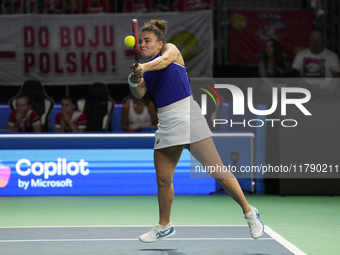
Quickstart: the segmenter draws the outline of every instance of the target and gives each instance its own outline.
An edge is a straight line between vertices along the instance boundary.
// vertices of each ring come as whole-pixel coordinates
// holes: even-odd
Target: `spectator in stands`
[[[123,106],[122,111],[122,117],[121,126],[122,130],[127,131],[134,132],[141,131],[143,127],[156,127],[158,120],[156,112],[156,107],[154,102],[148,99],[147,95],[140,99],[137,98],[131,95],[131,98],[126,101]]]
[[[124,3],[123,11],[126,12],[149,12],[154,11],[155,7],[156,7],[154,1],[155,0],[125,0]]]
[[[174,0],[155,0],[155,11],[170,11],[171,9],[172,3],[173,5]]]
[[[86,14],[90,13],[112,13],[113,11],[113,9],[112,4],[110,0],[81,0],[80,5],[78,9],[78,13],[82,13]]]
[[[12,132],[41,132],[41,123],[40,118],[37,112],[32,109],[31,110],[31,105],[28,97],[24,95],[22,95],[17,98],[16,103],[16,110],[12,111],[9,117],[8,124],[8,129]]]
[[[175,0],[172,5],[172,10],[175,11],[190,11],[197,10],[208,9],[212,7],[212,1],[210,0]],[[214,5],[216,5],[217,1],[215,0],[213,2]]]
[[[24,13],[43,13],[47,10],[44,10],[44,0],[23,0],[23,5]]]
[[[77,104],[76,100],[72,97],[68,95],[67,95],[63,97],[61,101],[62,111],[58,112],[55,117],[55,132],[83,132],[87,130],[87,126],[88,120],[86,114],[85,114],[81,111],[77,109]]]
[[[78,13],[78,1],[74,0],[49,0],[47,8],[48,8],[48,13],[57,14],[67,14]]]
[[[325,47],[325,39],[321,31],[312,31],[310,35],[309,42],[309,48],[301,51],[297,54],[294,60],[292,68],[297,70],[302,77],[315,78],[339,78],[340,74],[339,58],[334,52],[326,48]],[[320,79],[315,79],[313,80],[309,79],[308,82],[312,84],[318,84],[321,90],[331,92],[337,90],[338,79],[325,79],[324,82],[320,82]]]
[[[21,2],[20,0],[2,0],[1,7],[1,13],[4,14],[18,14],[22,13]]]
[[[263,55],[263,60],[259,64],[258,68],[259,70],[259,74],[261,78],[277,78],[285,76],[285,72],[290,69],[289,63],[285,60],[280,43],[275,39],[269,39],[265,41],[265,45]],[[280,88],[286,84],[282,83],[276,83],[272,80],[266,79],[261,83],[260,92],[266,93],[267,92],[271,93],[273,86]]]

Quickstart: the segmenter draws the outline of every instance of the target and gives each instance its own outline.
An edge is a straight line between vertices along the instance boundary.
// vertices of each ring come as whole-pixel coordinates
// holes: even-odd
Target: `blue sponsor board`
[[[157,194],[156,178],[153,161],[153,154],[154,134],[10,134],[2,134],[0,138],[0,196],[68,195],[153,195]],[[194,162],[185,148],[174,175],[173,183],[175,187],[175,194],[208,194],[216,190],[216,181],[212,178],[195,178],[190,171],[190,165]],[[240,164],[253,164],[253,135],[231,134],[215,134],[214,138],[217,147],[225,164],[231,164],[230,153],[236,151],[240,152]],[[240,183],[247,191],[252,188],[252,177],[248,178],[241,177]]]
[[[153,163],[153,149],[57,149],[52,149],[44,150],[37,149],[33,150],[6,150],[1,151],[2,166],[10,167],[11,171],[9,180],[6,186],[0,189],[0,194],[4,196],[31,195],[118,195],[157,194],[156,178]],[[188,152],[184,151],[175,173],[174,180],[175,189],[177,194],[206,194],[215,190],[215,182],[211,179],[194,179],[190,178],[189,166],[190,157]]]

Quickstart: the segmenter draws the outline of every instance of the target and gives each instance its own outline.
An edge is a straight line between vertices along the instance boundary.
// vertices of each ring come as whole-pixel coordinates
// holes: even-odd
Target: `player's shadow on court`
[[[186,254],[181,252],[177,252],[177,249],[140,249],[140,251],[144,251],[145,252],[149,251],[152,252],[147,255],[186,255]]]

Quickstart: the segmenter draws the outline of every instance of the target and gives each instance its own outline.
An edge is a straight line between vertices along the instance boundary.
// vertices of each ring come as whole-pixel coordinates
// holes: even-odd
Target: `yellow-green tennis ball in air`
[[[125,44],[129,47],[133,47],[135,44],[135,40],[134,36],[128,35],[130,36],[125,37],[125,41],[124,39]]]

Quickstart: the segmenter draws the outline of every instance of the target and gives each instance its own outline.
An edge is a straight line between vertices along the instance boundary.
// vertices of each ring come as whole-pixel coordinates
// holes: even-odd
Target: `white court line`
[[[13,229],[38,228],[103,228],[122,227],[126,228],[145,227],[152,227],[153,225],[149,224],[151,225],[89,225],[61,226],[8,226],[0,227],[0,229]],[[175,227],[248,227],[248,225],[172,225]]]
[[[79,242],[100,241],[137,241],[139,240],[135,238],[133,239],[42,239],[22,240],[0,240],[0,243],[9,243],[28,242]],[[200,241],[205,240],[209,241],[216,240],[234,240],[232,241],[239,240],[252,240],[256,241],[252,238],[170,238],[168,239],[164,239],[161,241]],[[260,238],[262,239],[257,239],[260,240],[273,240],[273,238]]]
[[[265,233],[266,233],[270,236],[275,240],[281,244],[290,251],[294,253],[296,255],[308,255],[302,251],[294,245],[288,241],[284,238],[269,227],[266,224],[265,226]]]
[[[167,239],[163,239],[164,242],[164,240],[168,241],[175,240],[181,241],[182,240],[188,241],[193,240],[254,240],[255,242],[255,239],[251,238],[171,238]],[[273,240],[273,238],[259,238],[261,239],[256,239],[259,240]]]
[[[30,239],[24,240],[0,240],[0,243],[8,243],[27,242],[80,242],[99,241],[137,241],[138,239],[134,238],[136,239],[36,239],[28,240]]]

